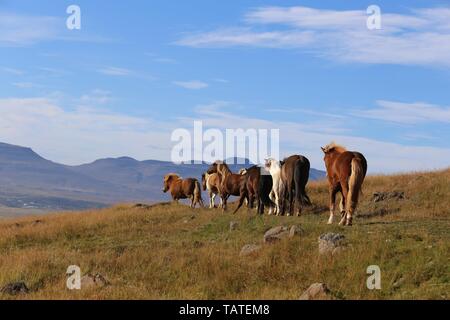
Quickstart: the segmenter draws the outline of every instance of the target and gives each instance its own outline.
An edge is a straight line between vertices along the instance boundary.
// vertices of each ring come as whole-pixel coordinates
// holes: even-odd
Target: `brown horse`
[[[165,194],[169,190],[173,199],[173,200],[177,202],[181,199],[190,199],[191,201],[190,207],[194,209],[197,203],[202,207],[204,206],[201,194],[201,189],[200,184],[197,179],[189,178],[184,180],[178,175],[174,173],[170,173],[165,176],[163,182],[163,191]]]
[[[269,196],[272,189],[272,177],[267,171],[265,175],[260,172],[265,169],[258,166],[254,166],[249,168],[242,172],[244,178],[241,180],[240,193],[239,203],[233,214],[237,212],[241,208],[246,198],[248,201],[248,207],[251,209],[255,200],[257,204],[257,212],[260,214],[264,214],[264,210],[265,206],[272,208],[274,207],[274,203],[271,201]]]
[[[289,207],[288,214],[293,215],[295,204],[297,204],[297,216],[301,215],[302,207],[307,205],[311,205],[311,202],[306,192],[306,185],[309,179],[310,163],[306,157],[299,155],[294,155],[284,159],[281,163],[281,181],[283,185],[281,199],[281,214],[284,214],[285,210],[285,203],[284,199],[286,199]]]
[[[367,162],[364,156],[360,153],[347,151],[345,148],[334,143],[321,148],[325,155],[324,159],[326,167],[329,185],[330,199],[330,216],[328,224],[332,224],[334,216],[336,194],[341,191],[342,197],[340,207],[342,218],[339,224],[344,225],[351,226],[354,212],[357,206],[358,200],[367,171]]]
[[[245,175],[236,174],[232,173],[227,164],[221,161],[217,161],[211,165],[207,172],[209,174],[217,173],[220,178],[219,193],[221,197],[223,211],[226,211],[227,201],[230,196],[240,196],[240,183],[244,176]]]
[[[202,174],[202,185],[203,191],[208,191],[209,196],[210,200],[210,207],[211,209],[216,207],[215,204],[215,198],[219,193],[220,179],[218,174],[217,173],[207,174],[209,173],[206,173]]]

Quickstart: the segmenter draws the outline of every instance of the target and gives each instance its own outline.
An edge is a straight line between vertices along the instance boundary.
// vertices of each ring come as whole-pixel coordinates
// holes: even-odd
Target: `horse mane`
[[[331,142],[331,143],[324,147],[323,150],[326,152],[330,152],[328,151],[334,150],[338,152],[338,153],[342,153],[347,151],[347,150],[344,146],[334,143],[336,142]]]
[[[172,177],[172,178],[181,179],[181,178],[178,174],[174,173],[168,173],[170,174],[166,174],[165,177],[166,180]]]

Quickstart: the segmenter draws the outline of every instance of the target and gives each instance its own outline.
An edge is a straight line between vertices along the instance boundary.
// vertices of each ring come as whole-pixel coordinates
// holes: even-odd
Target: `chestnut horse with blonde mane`
[[[197,179],[193,178],[182,179],[180,176],[174,173],[170,173],[164,176],[162,192],[167,193],[169,190],[173,200],[177,202],[181,199],[190,199],[191,202],[190,207],[194,209],[197,203],[200,207],[204,206],[202,197],[201,192],[201,188],[200,184]]]
[[[332,224],[334,217],[336,194],[341,191],[342,196],[340,206],[342,218],[339,224],[344,225],[351,226],[354,212],[355,212],[362,187],[367,171],[367,162],[365,158],[361,153],[357,152],[348,151],[343,147],[334,143],[321,148],[325,155],[324,160],[326,167],[329,185],[330,199],[330,217],[327,224]]]

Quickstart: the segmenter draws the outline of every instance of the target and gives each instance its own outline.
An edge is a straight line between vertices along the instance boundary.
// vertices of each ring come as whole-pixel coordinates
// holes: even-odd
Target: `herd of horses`
[[[215,197],[220,196],[220,207],[223,211],[227,210],[227,202],[230,196],[238,197],[238,204],[233,213],[235,213],[246,203],[249,209],[256,207],[258,214],[263,214],[268,207],[268,214],[281,215],[300,215],[304,206],[312,205],[306,191],[306,186],[309,180],[310,162],[306,157],[299,155],[293,155],[281,161],[267,158],[263,167],[256,165],[246,169],[242,169],[237,173],[233,173],[227,164],[222,161],[215,161],[202,176],[202,184],[195,178],[182,179],[179,175],[173,173],[167,174],[164,178],[163,193],[169,192],[175,202],[181,199],[191,199],[190,208],[195,208],[197,204],[203,208],[202,189],[209,194],[209,208],[216,208]],[[340,225],[351,226],[361,190],[367,171],[367,161],[361,153],[353,151],[347,151],[343,146],[331,143],[321,148],[324,154],[324,159],[329,187],[329,200],[330,214],[328,224],[334,223],[336,196],[340,192],[342,196],[339,206],[341,216]]]

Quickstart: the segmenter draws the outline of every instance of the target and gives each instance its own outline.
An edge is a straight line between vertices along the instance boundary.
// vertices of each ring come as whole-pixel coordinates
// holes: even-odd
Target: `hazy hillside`
[[[391,176],[369,177],[364,185],[364,194],[352,228],[326,225],[328,214],[328,186],[322,182],[312,183],[308,190],[314,206],[305,211],[303,217],[290,217],[258,216],[244,209],[235,215],[222,213],[218,210],[192,210],[185,206],[169,204],[161,204],[150,207],[121,205],[106,209],[8,220],[0,220],[0,287],[13,282],[23,281],[29,289],[30,293],[13,296],[0,294],[0,298],[33,299],[295,299],[313,283],[322,282],[330,288],[329,299],[449,299],[450,272],[449,265],[450,241],[450,170],[438,172]],[[107,285],[72,291],[65,289],[67,266],[77,264],[83,274],[100,274],[108,281]],[[338,254],[321,256],[318,251],[318,237],[328,231],[345,235],[346,246]],[[263,235],[271,226],[287,226],[298,225],[303,232],[291,238],[286,238],[271,244],[263,244]],[[381,290],[368,290],[366,268],[371,265],[379,265],[381,272]],[[259,251],[248,256],[240,256],[241,247],[248,244],[260,245]],[[394,192],[403,196],[396,198],[372,197],[375,192]],[[232,221],[238,223],[234,230],[229,228]]]
[[[67,166],[50,161],[43,158],[29,148],[0,143],[0,206],[21,209],[65,210],[96,208],[103,207],[112,203],[133,201],[146,202],[167,201],[169,197],[161,192],[163,176],[169,172],[175,172],[184,177],[196,177],[200,180],[201,174],[208,168],[207,164],[191,165],[193,164],[176,165],[170,162],[150,160],[140,161],[127,157],[102,159],[78,166]],[[324,172],[311,169],[311,180],[324,178]],[[232,165],[231,169],[235,171],[250,165],[247,160],[244,165]],[[5,211],[0,208],[0,216],[5,215]],[[14,212],[9,210],[7,216]],[[18,211],[23,214],[23,210]]]

